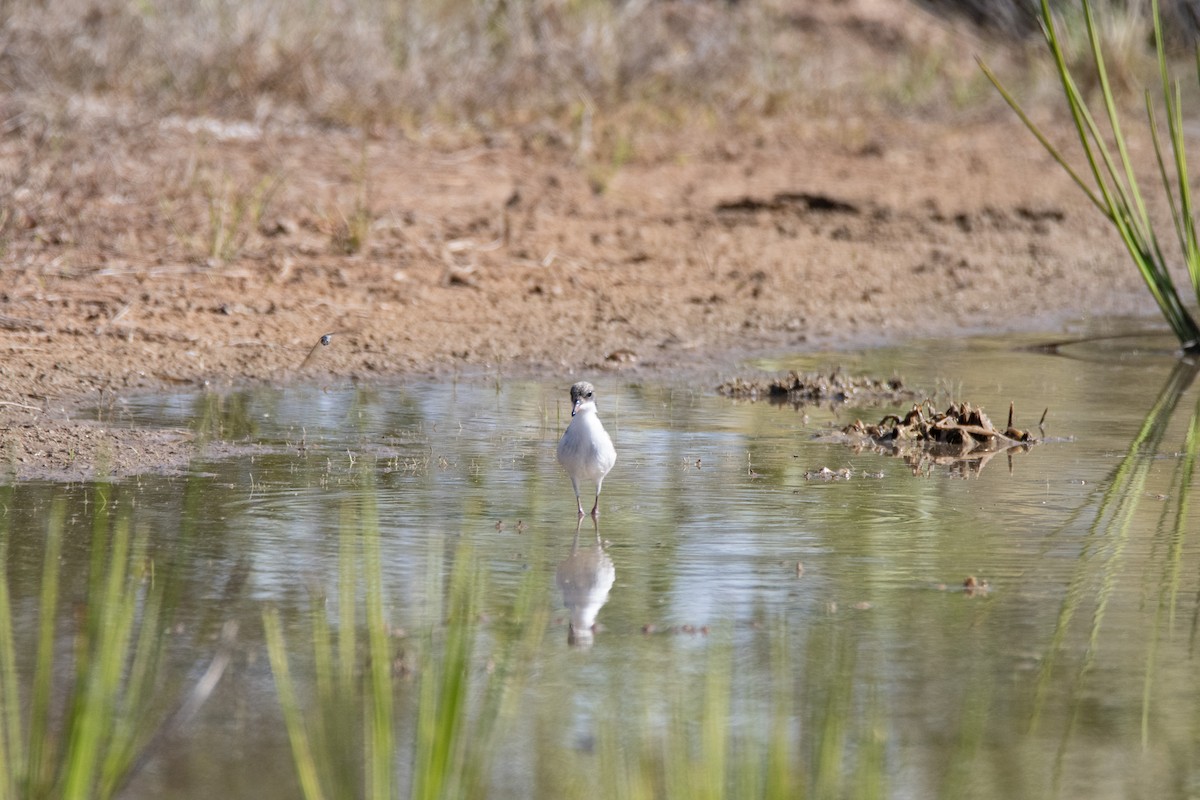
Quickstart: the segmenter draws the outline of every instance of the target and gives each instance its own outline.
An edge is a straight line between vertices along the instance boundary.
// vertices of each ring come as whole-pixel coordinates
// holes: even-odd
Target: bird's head
[[[590,383],[585,381],[581,381],[574,384],[571,388],[570,392],[572,404],[572,416],[575,416],[585,405],[591,404],[594,409],[594,386]]]

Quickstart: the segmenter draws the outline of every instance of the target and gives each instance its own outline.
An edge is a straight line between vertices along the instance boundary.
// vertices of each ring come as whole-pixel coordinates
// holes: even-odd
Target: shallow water
[[[800,408],[721,399],[710,385],[654,384],[595,374],[600,412],[620,454],[601,499],[603,554],[586,520],[575,555],[575,499],[554,458],[554,444],[566,422],[568,377],[540,382],[487,378],[383,387],[297,387],[129,398],[98,412],[111,424],[191,427],[201,443],[189,477],[142,476],[110,486],[108,500],[149,533],[155,559],[179,568],[186,589],[172,635],[173,686],[194,682],[211,657],[221,621],[240,621],[233,663],[207,704],[160,747],[126,794],[137,797],[295,797],[299,791],[260,629],[264,603],[279,609],[304,676],[304,616],[314,595],[335,595],[343,502],[369,491],[378,510],[389,621],[400,632],[435,624],[441,605],[430,598],[430,572],[444,572],[460,542],[470,541],[488,576],[484,614],[502,618],[530,574],[553,614],[491,781],[494,797],[584,796],[605,724],[626,718],[633,732],[657,703],[705,671],[717,643],[732,641],[736,726],[767,734],[774,647],[782,646],[803,706],[829,680],[847,688],[849,725],[883,741],[886,796],[1191,797],[1200,789],[1200,771],[1191,758],[1200,727],[1195,646],[1200,619],[1200,498],[1195,474],[1179,485],[1188,428],[1200,400],[1200,384],[1171,383],[1174,363],[1161,339],[1136,359],[1121,358],[1136,342],[1072,345],[1048,355],[1033,338],[919,343],[898,349],[763,359],[751,367],[902,375],[909,386],[982,405],[1001,428],[1011,400],[1019,427],[1034,428],[1047,407],[1046,443],[978,466],[926,466],[915,473],[904,461],[830,441],[830,427],[903,409]],[[85,574],[96,486],[23,483],[10,489],[8,571],[19,640],[32,638],[47,510],[57,496],[69,503],[64,576]],[[608,584],[591,647],[568,645],[569,613],[555,575]],[[243,456],[208,460],[202,442],[218,439],[246,444]],[[809,480],[806,472],[850,468],[850,480]],[[987,591],[969,595],[961,587],[968,574],[987,581]],[[1150,421],[1153,437],[1131,449]]]

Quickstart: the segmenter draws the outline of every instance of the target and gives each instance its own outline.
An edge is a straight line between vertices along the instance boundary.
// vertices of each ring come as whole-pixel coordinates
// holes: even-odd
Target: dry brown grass
[[[142,1],[108,0],[18,0],[8,3],[0,25],[0,84],[25,106],[5,109],[6,124],[29,106],[46,115],[66,106],[67,97],[118,97],[154,114],[204,114],[247,120],[278,119],[354,126],[451,124],[485,131],[500,126],[578,119],[588,107],[604,113],[633,102],[705,109],[721,118],[774,113],[790,107],[819,107],[883,87],[885,101],[922,104],[922,94],[959,103],[964,95],[979,95],[969,56],[984,46],[962,20],[1016,39],[1029,31],[1024,0],[978,3],[971,0],[921,0],[934,14],[919,14],[903,1],[795,4],[772,0],[734,2],[666,0],[369,0],[296,4],[287,0]],[[1113,1],[1106,25],[1131,54],[1145,47],[1144,3]],[[1166,3],[1186,36],[1193,0]],[[829,31],[829,19],[840,16],[845,30]]]
[[[128,2],[124,0],[14,0],[0,21],[0,83],[7,91],[0,115],[6,131],[43,118],[53,127],[81,99],[117,99],[149,115],[183,114],[271,122],[400,127],[418,134],[433,126],[452,129],[544,128],[550,138],[570,128],[586,146],[584,124],[629,108],[654,107],[667,125],[706,119],[733,120],[794,110],[827,110],[866,100],[920,111],[995,100],[971,60],[983,48],[994,65],[998,47],[1023,60],[1021,0],[986,4],[982,13],[970,0],[922,0],[934,14],[919,14],[903,1],[798,4],[769,0],[738,2],[661,0],[422,0],[293,3],[288,0]],[[1109,28],[1135,52],[1145,38],[1138,3],[1115,4]],[[1010,30],[1003,44],[978,32]],[[1181,15],[1190,0],[1176,0]]]
[[[339,123],[408,122],[442,118],[484,127],[497,124],[499,115],[562,114],[584,100],[605,105],[663,91],[700,98],[731,94],[756,67],[755,29],[771,16],[763,6],[743,5],[547,0],[504,1],[424,0],[297,4],[281,0],[140,3],[111,0],[51,0],[9,3],[1,28],[0,80],[12,91],[38,94],[52,104],[72,94],[114,94],[161,112],[200,112],[251,119],[298,112],[307,120]]]
[[[54,115],[73,97],[117,97],[146,112],[361,126],[400,125],[417,132],[432,124],[478,130],[579,121],[587,109],[603,115],[632,104],[702,111],[727,119],[796,109],[821,109],[866,97],[927,108],[949,96],[958,104],[964,93],[984,97],[970,56],[987,43],[943,5],[932,15],[917,13],[903,0],[799,4],[770,0],[740,2],[664,0],[422,0],[293,3],[288,0],[127,2],[123,0],[14,0],[0,22],[0,83],[24,105],[3,115],[10,120],[18,110]]]

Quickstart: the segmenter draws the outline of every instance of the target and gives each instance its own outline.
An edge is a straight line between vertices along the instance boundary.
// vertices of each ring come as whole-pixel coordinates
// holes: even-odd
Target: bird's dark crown
[[[581,399],[592,399],[594,392],[594,386],[589,382],[581,381],[574,384],[570,390],[571,400],[573,404],[578,402]]]

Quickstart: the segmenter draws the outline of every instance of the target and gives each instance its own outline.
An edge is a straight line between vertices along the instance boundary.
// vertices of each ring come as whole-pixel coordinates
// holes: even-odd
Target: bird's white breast
[[[577,474],[591,478],[603,477],[611,470],[616,460],[616,453],[612,441],[595,413],[581,410],[572,420],[560,441],[557,452],[560,463]]]

